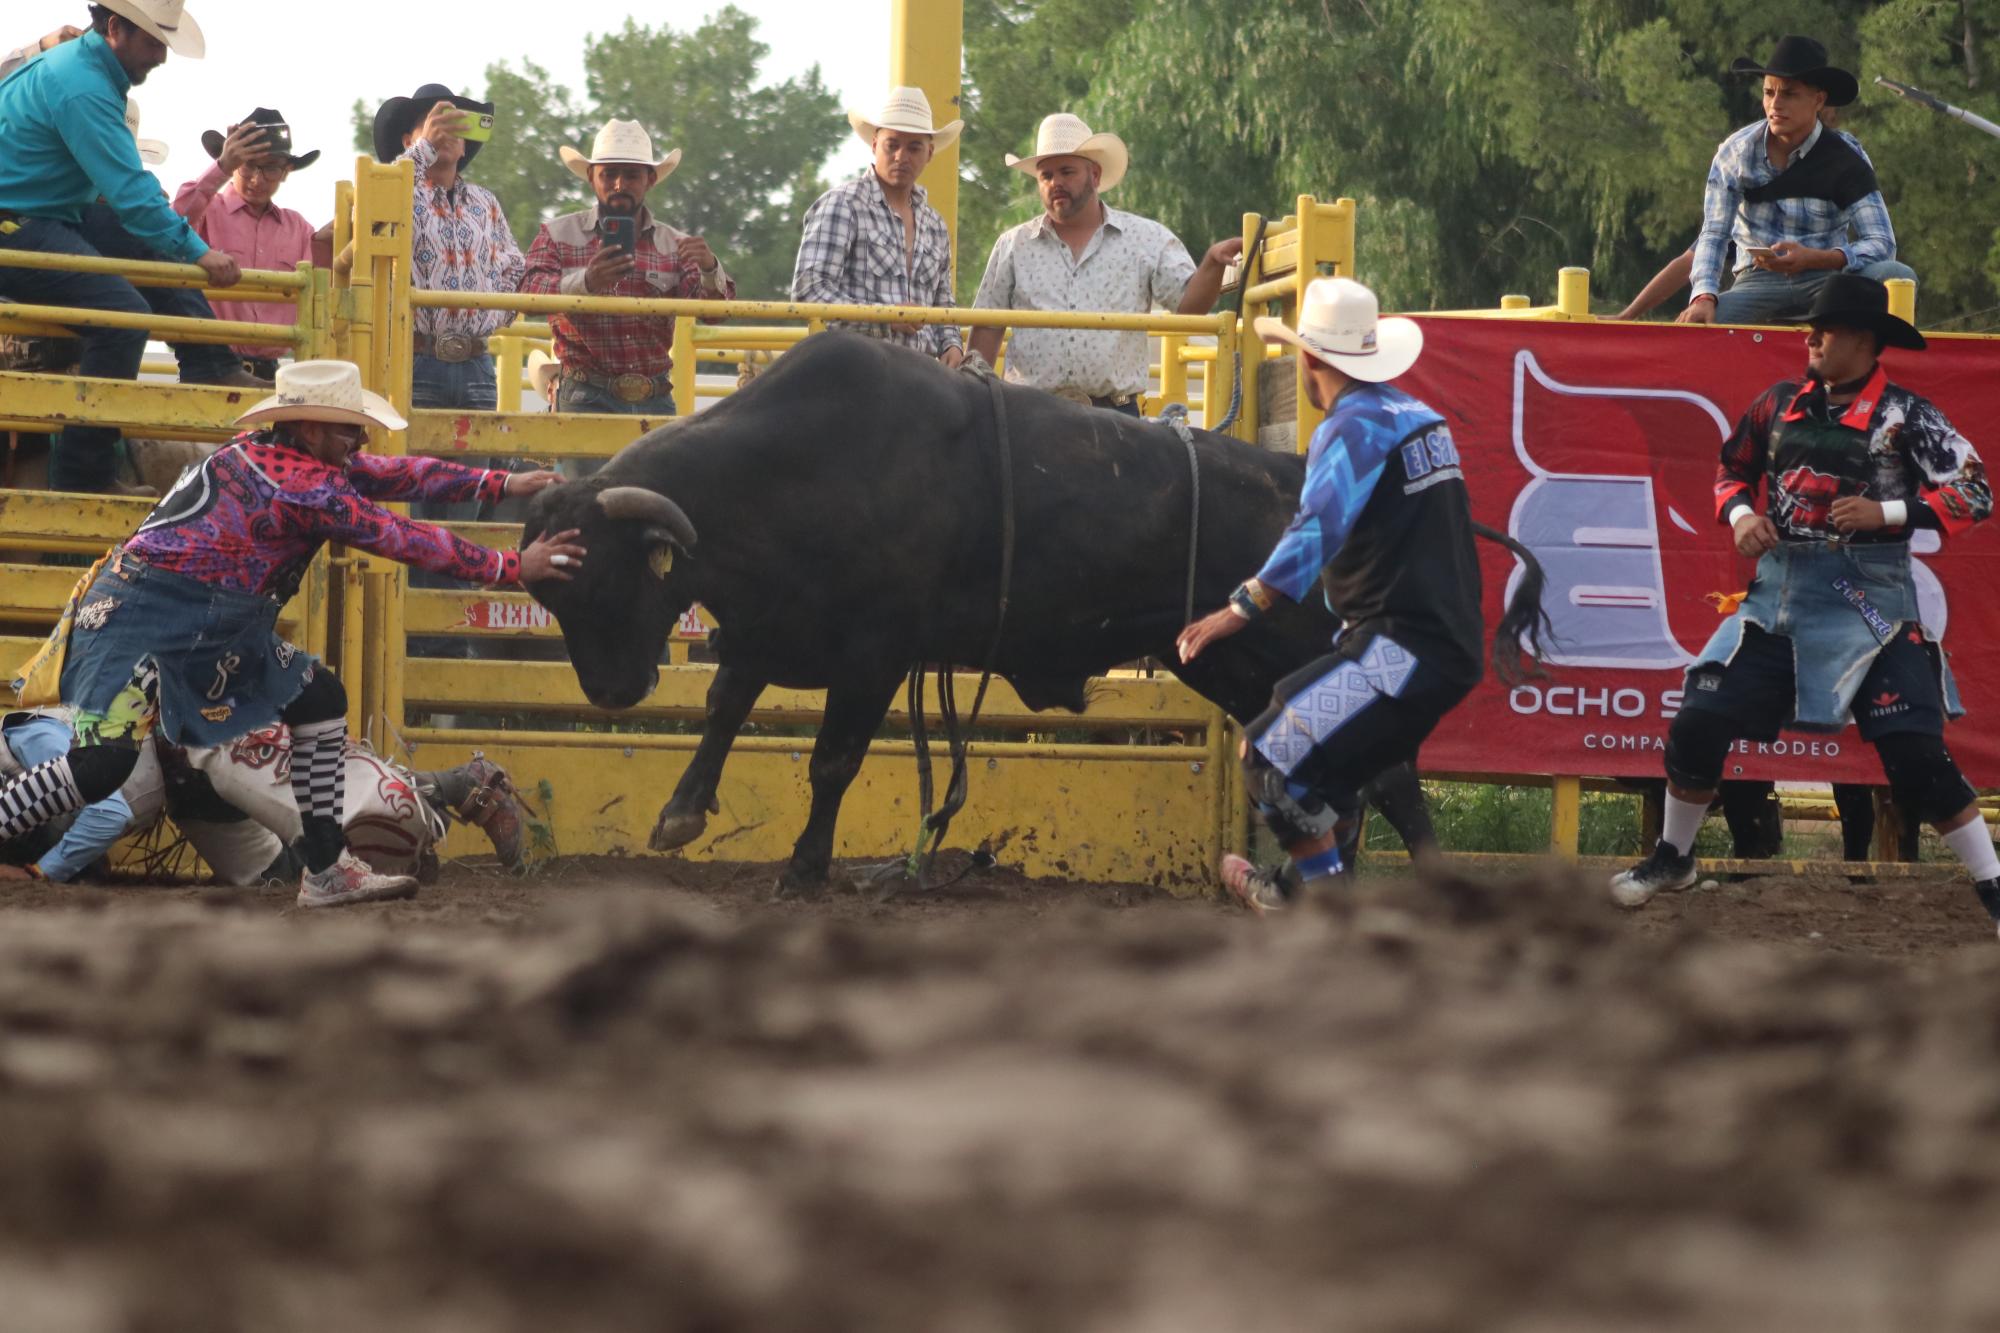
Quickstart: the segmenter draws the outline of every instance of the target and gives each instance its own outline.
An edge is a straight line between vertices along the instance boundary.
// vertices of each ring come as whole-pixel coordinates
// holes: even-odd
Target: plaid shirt
[[[912,199],[916,220],[915,252],[906,265],[903,222],[886,200],[871,165],[855,179],[827,191],[807,211],[791,292],[794,302],[945,307],[952,304],[951,239],[942,217],[927,205],[927,191],[915,186]],[[908,345],[934,356],[961,343],[957,326],[930,325],[914,335],[894,330],[888,324],[829,321],[829,325]]]
[[[1741,192],[1773,181],[1781,172],[1768,160],[1766,122],[1760,121],[1733,133],[1716,151],[1704,191],[1702,231],[1696,243],[1692,277],[1692,296],[1719,294],[1726,243],[1735,241],[1738,273],[1753,265],[1747,247],[1770,247],[1783,239],[1820,249],[1839,249],[1846,255],[1846,270],[1855,272],[1875,262],[1896,258],[1896,243],[1887,208],[1878,190],[1843,209],[1824,199],[1791,198],[1765,203],[1746,202]],[[1818,125],[1792,159],[1810,154],[1826,130]],[[1853,137],[1834,130],[1859,153],[1860,145]]]
[[[551,318],[557,360],[565,367],[606,375],[664,376],[672,366],[673,316],[556,315]],[[697,267],[680,262],[677,246],[686,234],[656,220],[643,208],[639,211],[635,268],[603,296],[735,299],[735,282],[720,266],[705,279]],[[584,272],[604,244],[598,232],[600,209],[596,207],[559,217],[541,227],[530,248],[520,290],[525,294],[589,295]],[[722,317],[707,317],[701,322],[722,323]]]
[[[427,172],[436,159],[436,149],[419,136],[402,155],[415,163],[416,175],[413,204],[412,285],[419,290],[509,293],[517,291],[526,265],[497,198],[490,192],[459,177],[448,191],[430,184]],[[516,318],[514,311],[419,308],[414,311],[414,332],[435,337],[449,332],[488,337]]]

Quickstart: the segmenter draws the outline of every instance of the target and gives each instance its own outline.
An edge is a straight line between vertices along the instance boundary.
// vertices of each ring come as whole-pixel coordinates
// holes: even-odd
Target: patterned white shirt
[[[927,193],[921,185],[913,188],[912,205],[917,226],[913,252],[906,261],[905,225],[886,200],[872,165],[856,178],[826,191],[807,211],[790,294],[795,302],[947,307],[952,305],[951,236],[940,214],[927,204]],[[912,347],[936,357],[962,341],[957,326],[927,325],[915,336],[882,323],[829,321],[828,328],[841,328]]]
[[[435,147],[419,136],[403,154],[415,163],[416,180],[413,199],[412,284],[417,289],[490,293],[516,292],[525,273],[526,262],[511,232],[504,210],[493,193],[460,177],[448,191],[430,184],[427,172],[437,156]],[[414,313],[414,331],[434,337],[453,332],[488,337],[516,318],[513,311],[419,308]]]
[[[1049,225],[1045,214],[1004,232],[994,245],[974,303],[975,308],[1144,313],[1157,306],[1176,309],[1197,266],[1184,245],[1161,223],[1105,206],[1105,221],[1079,257]],[[1007,380],[1051,391],[1067,387],[1095,397],[1142,393],[1149,387],[1148,335],[1142,331],[1096,331],[1022,328],[1013,331],[1005,358]]]

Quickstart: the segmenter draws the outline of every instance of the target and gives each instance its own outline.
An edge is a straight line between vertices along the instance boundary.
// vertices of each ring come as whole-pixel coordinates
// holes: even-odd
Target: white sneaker
[[[321,872],[304,872],[296,902],[299,908],[323,908],[368,902],[413,898],[419,886],[413,876],[378,874],[348,850],[343,850],[337,861]]]
[[[1634,909],[1643,906],[1658,893],[1682,891],[1694,886],[1697,874],[1694,857],[1681,853],[1665,840],[1661,840],[1646,860],[1613,878],[1610,885],[1612,899],[1620,907]]]

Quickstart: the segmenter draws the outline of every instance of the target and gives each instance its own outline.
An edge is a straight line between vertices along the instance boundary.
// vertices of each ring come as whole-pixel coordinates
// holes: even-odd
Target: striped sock
[[[344,717],[292,727],[291,785],[302,817],[315,817],[340,823],[344,812],[344,794],[346,723]]]
[[[35,766],[0,788],[0,843],[7,842],[62,816],[81,810],[86,804],[77,786],[68,756],[64,755]]]

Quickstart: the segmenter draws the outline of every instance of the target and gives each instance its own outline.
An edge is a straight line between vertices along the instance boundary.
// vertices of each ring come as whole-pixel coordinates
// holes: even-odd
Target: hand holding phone
[[[607,214],[602,217],[600,228],[606,249],[617,247],[629,255],[636,254],[636,238],[637,218],[627,215]]]

